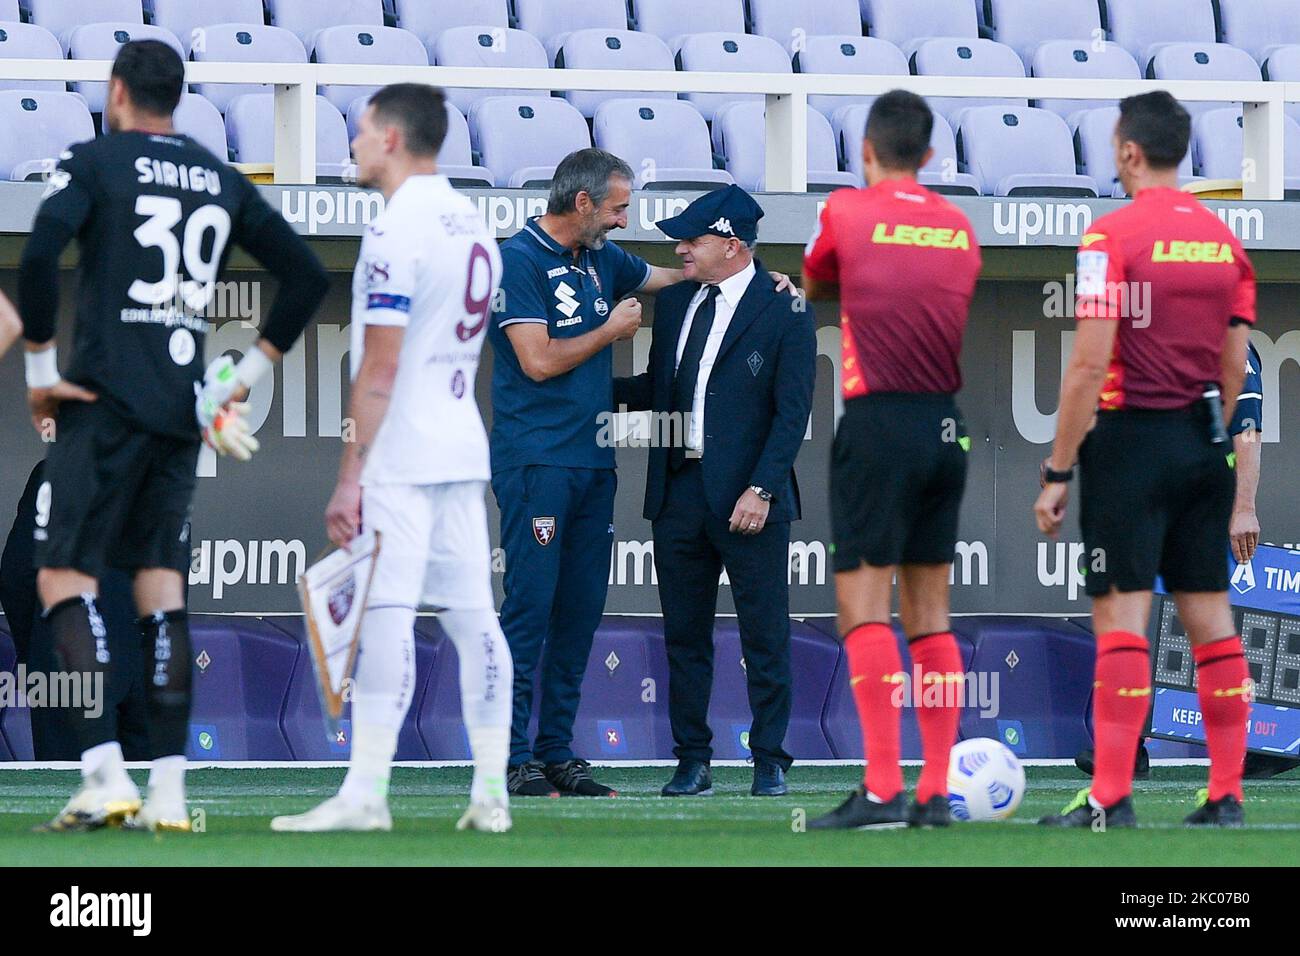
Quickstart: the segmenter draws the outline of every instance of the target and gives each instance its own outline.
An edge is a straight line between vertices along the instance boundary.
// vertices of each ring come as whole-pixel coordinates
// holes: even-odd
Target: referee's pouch
[[[1227,443],[1229,438],[1224,420],[1224,410],[1220,388],[1217,383],[1206,383],[1202,397],[1196,404],[1197,415],[1205,429],[1211,443],[1217,445]]]

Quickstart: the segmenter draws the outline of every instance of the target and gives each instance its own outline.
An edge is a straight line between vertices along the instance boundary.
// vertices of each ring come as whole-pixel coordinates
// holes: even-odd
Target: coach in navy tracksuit
[[[656,412],[656,434],[666,433],[661,423],[683,423],[672,447],[651,447],[643,516],[651,521],[669,667],[669,709],[679,767],[663,793],[669,796],[700,794],[711,790],[711,734],[707,717],[713,670],[713,631],[720,571],[726,567],[736,607],[753,721],[748,743],[755,760],[753,795],[779,795],[788,791],[783,777],[792,760],[783,745],[791,708],[788,554],[791,521],[801,516],[793,465],[805,433],[813,398],[816,352],[814,325],[802,299],[777,292],[773,281],[752,256],[762,209],[741,188],[729,186],[700,197],[679,215],[656,224],[666,235],[678,239],[686,280],[658,295],[648,371],[614,383],[615,407]]]

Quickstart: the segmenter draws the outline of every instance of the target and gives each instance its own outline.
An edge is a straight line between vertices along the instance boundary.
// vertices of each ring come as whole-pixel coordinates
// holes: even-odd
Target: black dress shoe
[[[789,789],[786,783],[784,769],[777,763],[767,760],[755,760],[751,796],[783,796],[788,794]]]
[[[1134,779],[1148,779],[1150,775],[1150,757],[1144,743],[1140,743],[1135,758]],[[1095,752],[1091,747],[1081,751],[1075,758],[1076,767],[1089,776],[1093,776],[1095,765]]]
[[[672,779],[661,789],[661,794],[667,797],[690,796],[712,796],[713,790],[710,766],[703,761],[693,760],[680,760]]]
[[[1130,797],[1125,796],[1108,807],[1094,807],[1089,799],[1090,791],[1084,788],[1059,814],[1048,815],[1039,819],[1038,823],[1047,827],[1064,828],[1095,829],[1099,831],[1122,828],[1132,828],[1137,826],[1136,816]]]
[[[898,794],[888,802],[878,803],[871,800],[866,796],[865,788],[859,787],[851,793],[841,805],[828,813],[809,822],[808,829],[889,829],[907,827],[908,816],[903,793]]]

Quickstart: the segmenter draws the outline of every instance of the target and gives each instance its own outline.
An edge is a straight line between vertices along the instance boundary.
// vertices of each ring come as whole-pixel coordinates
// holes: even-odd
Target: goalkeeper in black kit
[[[189,830],[184,786],[185,750],[191,695],[191,644],[181,575],[201,437],[219,453],[246,460],[258,447],[245,422],[247,392],[298,339],[328,289],[327,275],[306,245],[240,174],[171,125],[184,83],[184,65],[173,49],[155,40],[123,44],[112,68],[106,112],[111,134],[70,148],[52,174],[22,259],[19,286],[29,403],[34,425],[50,443],[37,503],[35,553],[40,599],[52,632],[59,668],[85,681],[103,680],[114,665],[96,602],[99,578],[108,566],[131,572],[142,638],[152,768],[143,805],[107,722],[75,711],[70,722],[81,757],[82,786],[45,829],[66,832],[120,824],[151,830]],[[207,312],[233,243],[240,245],[281,282],[257,343],[237,363],[223,355],[202,372]],[[80,269],[73,348],[62,377],[55,347],[59,254],[75,236],[79,246]]]

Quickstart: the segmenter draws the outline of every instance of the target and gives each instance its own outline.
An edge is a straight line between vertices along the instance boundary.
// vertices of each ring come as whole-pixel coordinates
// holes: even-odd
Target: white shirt
[[[756,272],[755,264],[752,260],[745,268],[717,284],[719,292],[714,305],[715,314],[699,365],[699,371],[693,395],[691,418],[686,438],[686,448],[699,452],[703,451],[703,428],[708,380],[722,343],[739,303]],[[674,369],[680,364],[696,311],[706,298],[710,286],[702,285],[691,301],[678,339]]]
[[[363,469],[362,484],[431,484],[490,479],[488,441],[474,393],[479,359],[502,270],[498,248],[475,205],[454,190],[444,175],[417,175],[405,180],[364,234],[353,281],[351,356],[353,379],[362,365],[366,325],[400,326],[406,328],[390,404]]]

